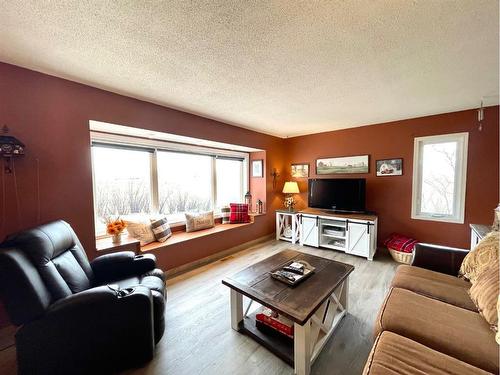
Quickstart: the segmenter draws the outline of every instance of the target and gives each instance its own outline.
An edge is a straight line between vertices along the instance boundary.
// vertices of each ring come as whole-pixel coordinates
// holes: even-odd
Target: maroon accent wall
[[[15,161],[18,193],[16,197],[13,175],[5,175],[7,220],[3,226],[0,221],[0,241],[9,233],[39,224],[37,205],[37,158],[39,162],[40,206],[40,223],[60,218],[69,222],[74,228],[90,258],[96,257],[94,236],[92,184],[90,150],[89,120],[95,120],[235,144],[266,150],[266,171],[273,168],[284,169],[284,140],[183,112],[123,96],[0,62],[0,125],[7,124],[12,134],[26,144],[26,155]],[[166,270],[274,232],[274,209],[280,201],[264,178],[258,186],[259,194],[265,193],[269,213],[257,219],[253,225],[187,243],[183,246],[172,246],[162,252],[156,252],[160,266]]]
[[[499,202],[499,106],[486,108],[483,130],[478,131],[477,110],[470,110],[406,120],[291,138],[286,141],[287,169],[289,173],[291,163],[307,162],[311,163],[310,177],[362,177],[367,179],[367,208],[376,212],[379,217],[379,243],[392,232],[397,232],[412,236],[421,241],[468,248],[470,239],[469,223],[491,224],[493,220],[493,210]],[[444,223],[411,219],[412,174],[413,170],[413,142],[416,137],[469,131],[467,180],[466,191],[465,224]],[[370,154],[370,172],[366,174],[323,176],[316,176],[316,158]],[[376,177],[375,168],[376,159],[403,158],[403,176]],[[298,179],[300,191],[299,207],[307,207],[307,179]]]
[[[484,130],[477,131],[476,111],[466,111],[293,138],[285,140],[101,90],[0,62],[0,125],[7,124],[11,129],[11,133],[26,144],[26,155],[16,160],[17,192],[15,188],[13,175],[5,175],[6,207],[0,207],[0,215],[5,208],[7,220],[4,224],[0,223],[0,240],[10,233],[44,222],[61,218],[69,222],[75,229],[90,258],[96,257],[94,237],[92,185],[88,120],[95,120],[264,149],[262,156],[265,160],[265,179],[250,178],[250,184],[254,200],[265,194],[267,215],[256,218],[256,224],[154,251],[162,268],[169,269],[274,232],[274,210],[282,205],[282,189],[284,181],[289,178],[290,162],[311,162],[311,177],[315,176],[315,159],[320,157],[370,154],[370,174],[357,176],[368,178],[367,204],[369,209],[377,211],[380,220],[379,239],[383,238],[393,231],[404,233],[424,241],[466,247],[469,240],[468,223],[489,223],[492,219],[492,210],[499,201],[499,175],[498,156],[499,152],[498,107],[486,108]],[[470,131],[465,224],[451,224],[414,220],[410,219],[413,146],[413,137],[464,131]],[[375,177],[375,159],[404,157],[404,175],[399,177]],[[274,189],[270,172],[275,168],[281,175]],[[39,174],[40,216],[38,221],[37,196]],[[301,193],[299,207],[306,206],[306,193]],[[307,180],[299,180],[300,191],[306,191]],[[252,159],[260,158],[259,154],[253,154]]]

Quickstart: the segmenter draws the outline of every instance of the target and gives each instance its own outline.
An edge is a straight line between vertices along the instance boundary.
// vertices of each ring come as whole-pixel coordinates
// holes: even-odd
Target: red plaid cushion
[[[396,233],[392,233],[384,242],[385,246],[394,250],[407,253],[412,253],[415,245],[418,241],[412,238],[402,235]]]
[[[231,224],[240,223],[246,223],[250,222],[250,217],[248,213],[248,204],[244,204],[230,203],[230,222]]]

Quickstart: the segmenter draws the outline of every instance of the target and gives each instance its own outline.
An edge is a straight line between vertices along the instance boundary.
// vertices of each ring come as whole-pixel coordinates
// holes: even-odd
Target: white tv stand
[[[373,260],[377,245],[377,225],[378,219],[376,215],[366,214],[353,214],[331,213],[326,210],[308,208],[299,212],[300,232],[300,245],[327,248],[342,251],[349,254],[365,257],[369,260]]]

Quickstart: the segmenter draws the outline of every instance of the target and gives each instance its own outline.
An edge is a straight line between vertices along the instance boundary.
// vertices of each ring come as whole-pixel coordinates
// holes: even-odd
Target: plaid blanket
[[[393,232],[384,242],[385,246],[394,250],[406,253],[412,253],[415,245],[418,241],[409,237],[399,234]]]

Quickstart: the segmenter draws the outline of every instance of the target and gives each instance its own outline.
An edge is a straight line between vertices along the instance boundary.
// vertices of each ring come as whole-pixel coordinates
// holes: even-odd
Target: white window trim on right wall
[[[466,188],[467,166],[468,144],[469,132],[457,133],[441,135],[421,137],[415,137],[414,142],[413,177],[412,186],[412,205],[411,218],[413,219],[455,223],[463,224],[465,219],[465,206]],[[458,143],[457,152],[457,163],[455,171],[455,190],[453,206],[454,215],[449,215],[427,214],[420,212],[420,199],[422,187],[422,149],[425,144],[440,143],[447,141],[453,141]]]

